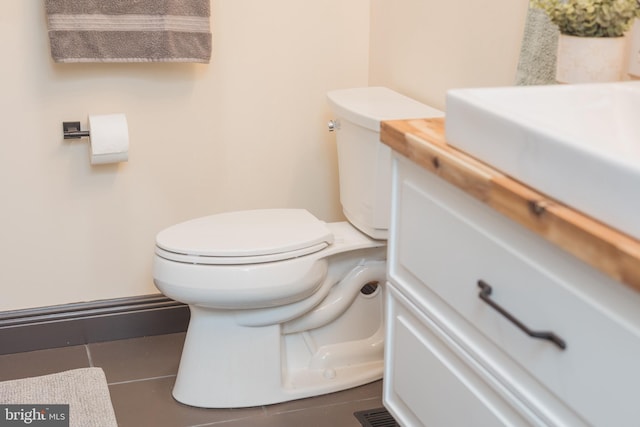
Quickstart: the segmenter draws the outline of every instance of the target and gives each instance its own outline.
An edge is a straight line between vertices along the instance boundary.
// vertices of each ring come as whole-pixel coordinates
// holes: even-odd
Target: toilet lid
[[[242,264],[277,261],[316,252],[326,247],[333,242],[333,235],[324,222],[319,220],[307,211],[302,209],[267,209],[259,210],[228,212],[195,219],[172,226],[160,232],[156,237],[157,253],[161,256],[177,261],[207,264]]]

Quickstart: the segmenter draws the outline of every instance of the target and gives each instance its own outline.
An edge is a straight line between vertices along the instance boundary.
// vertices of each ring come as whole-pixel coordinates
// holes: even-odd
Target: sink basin
[[[448,143],[541,192],[635,238],[640,240],[640,82],[620,82],[614,83],[463,89],[450,90],[447,94],[446,123],[446,135]]]

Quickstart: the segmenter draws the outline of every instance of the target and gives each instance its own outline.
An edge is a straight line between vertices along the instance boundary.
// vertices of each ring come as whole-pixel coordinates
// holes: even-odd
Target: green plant
[[[532,6],[543,10],[557,27],[562,34],[584,37],[620,37],[629,29],[636,17],[640,17],[640,0],[532,0]]]

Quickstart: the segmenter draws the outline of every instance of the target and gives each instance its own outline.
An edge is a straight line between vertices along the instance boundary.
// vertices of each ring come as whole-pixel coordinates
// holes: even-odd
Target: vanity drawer
[[[403,426],[445,426],[449,427],[488,426],[528,426],[533,424],[485,381],[485,374],[468,363],[470,359],[429,319],[400,294],[392,285],[388,285],[387,302],[387,313],[389,321],[385,359],[386,366],[384,404]]]
[[[590,424],[598,426],[638,425],[640,406],[636,403],[640,385],[640,295],[594,270],[452,186],[401,158],[396,158],[393,223],[390,255],[390,279],[419,307],[427,307],[433,298],[438,298],[466,322],[466,326],[451,331],[506,383],[511,383],[525,395],[529,389],[517,383],[522,370]],[[493,287],[490,299],[527,327],[536,331],[552,332],[566,342],[566,349],[548,340],[529,337],[502,313],[480,298],[479,280]],[[490,357],[483,339],[515,362],[513,368],[506,367]],[[528,393],[532,405],[545,406],[544,401],[536,402],[538,396]]]

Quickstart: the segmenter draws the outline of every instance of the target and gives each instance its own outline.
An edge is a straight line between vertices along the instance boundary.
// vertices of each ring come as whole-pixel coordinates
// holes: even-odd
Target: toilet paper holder
[[[63,139],[78,139],[84,137],[90,137],[90,131],[80,131],[80,122],[78,121],[76,122],[63,122]]]

